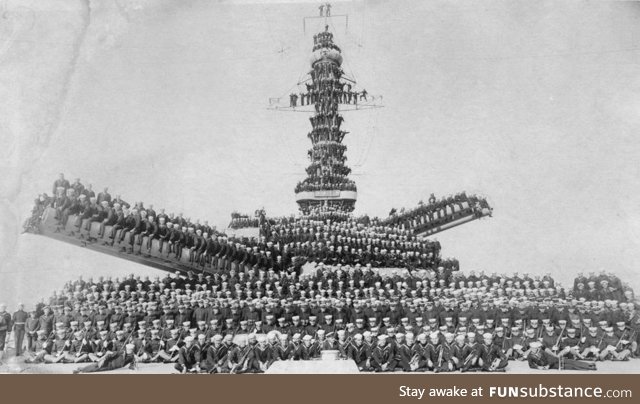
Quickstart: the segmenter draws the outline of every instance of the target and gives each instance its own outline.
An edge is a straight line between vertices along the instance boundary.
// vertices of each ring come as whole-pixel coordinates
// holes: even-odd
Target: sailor
[[[13,313],[12,323],[14,335],[15,347],[15,356],[22,356],[23,345],[24,341],[27,319],[28,321],[29,315],[24,310],[24,306],[22,303],[18,303],[18,310]],[[0,308],[0,316],[3,315]]]
[[[33,350],[27,350],[25,357],[25,363],[43,363],[45,355],[50,354],[51,344],[48,340],[47,334],[43,330],[39,330],[35,332],[37,336],[33,343]]]
[[[590,326],[588,329],[588,334],[582,337],[582,351],[580,357],[584,359],[591,359],[595,360],[599,356],[601,349],[603,334],[602,339],[598,332],[598,328],[594,326]]]
[[[307,334],[302,337],[302,342],[294,354],[294,360],[309,360],[320,356],[320,351],[318,346],[314,343],[311,335]]]
[[[175,365],[176,370],[181,373],[199,373],[200,371],[201,354],[195,345],[195,339],[191,336],[186,336],[184,339],[184,345],[179,349],[177,362]]]
[[[459,334],[454,337],[455,342],[451,346],[451,361],[453,365],[453,370],[459,370],[462,368],[465,358],[465,352],[464,354],[466,343],[465,339],[465,334]]]
[[[602,338],[602,348],[599,357],[600,360],[625,361],[629,360],[631,353],[629,346],[630,341],[615,336],[613,327],[607,327],[605,330],[605,334]]]
[[[249,366],[248,371],[256,373],[264,373],[271,365],[275,361],[275,357],[272,346],[267,343],[267,338],[264,336],[258,336],[257,339],[257,344],[253,351],[253,360]]]
[[[5,344],[11,331],[12,327],[12,318],[10,314],[6,310],[6,304],[0,302],[0,364],[2,364],[5,348]]]
[[[556,369],[587,370],[596,370],[595,363],[580,361],[558,357],[543,349],[543,345],[539,341],[535,341],[530,344],[530,352],[528,356],[528,363],[530,368],[542,370]]]
[[[377,346],[371,351],[370,365],[373,371],[378,372],[390,372],[394,370],[397,363],[391,350],[387,342],[387,335],[379,335],[377,338]]]
[[[39,320],[37,316],[37,310],[33,310],[29,312],[29,317],[26,321],[25,325],[25,329],[27,341],[27,352],[33,352],[35,342],[38,338],[37,331],[41,330],[40,329],[40,324]]]
[[[450,372],[456,370],[456,367],[454,359],[454,351],[453,347],[454,343],[454,334],[447,331],[444,335],[444,340],[439,344],[438,349],[436,362],[434,362],[434,372]]]
[[[136,356],[134,353],[135,345],[131,344],[127,344],[124,349],[108,353],[101,359],[97,362],[81,368],[74,370],[73,374],[107,371],[118,369],[128,366],[130,370],[136,370]]]
[[[493,336],[490,332],[483,335],[483,344],[480,345],[480,356],[478,362],[483,371],[494,372],[504,372],[508,362],[507,358],[499,347],[493,343]]]
[[[514,359],[522,361],[527,359],[525,357],[525,352],[528,347],[527,339],[526,335],[521,335],[521,329],[517,326],[513,326],[515,327],[511,327],[511,337],[506,339],[505,338],[504,348],[505,356],[509,359]]]
[[[557,357],[564,357],[570,359],[581,359],[580,346],[580,338],[576,334],[576,330],[573,328],[567,328],[567,336],[561,339],[560,344],[560,349],[557,353]]]
[[[273,347],[275,358],[277,360],[289,360],[293,359],[294,353],[294,348],[293,344],[289,340],[289,335],[287,334],[281,333],[279,337],[279,343]]]

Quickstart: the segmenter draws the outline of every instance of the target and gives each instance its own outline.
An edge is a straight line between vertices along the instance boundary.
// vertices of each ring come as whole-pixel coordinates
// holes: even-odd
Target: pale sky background
[[[459,258],[463,271],[551,273],[568,285],[578,271],[612,270],[640,290],[637,263],[640,259],[640,141],[640,5],[636,2],[584,1],[391,1],[333,2],[332,14],[349,14],[348,30],[340,18],[333,21],[336,43],[343,49],[344,70],[357,79],[360,88],[383,96],[385,108],[345,113],[347,156],[359,189],[355,214],[386,215],[392,207],[412,207],[433,192],[439,197],[464,190],[486,196],[494,208],[494,216],[439,234],[443,256]],[[0,105],[0,130],[12,146],[6,149],[2,232],[3,258],[0,270],[0,301],[33,303],[78,274],[119,276],[132,270],[154,275],[154,270],[32,235],[17,235],[37,193],[50,190],[59,171],[93,185],[97,193],[104,185],[130,202],[137,200],[225,227],[232,211],[252,212],[263,206],[271,217],[298,212],[292,189],[305,175],[310,114],[267,111],[269,97],[288,97],[289,90],[308,69],[314,30],[302,33],[302,17],[317,15],[319,2],[150,1],[146,0],[36,2],[7,0],[15,25],[0,25],[0,90],[9,95]]]

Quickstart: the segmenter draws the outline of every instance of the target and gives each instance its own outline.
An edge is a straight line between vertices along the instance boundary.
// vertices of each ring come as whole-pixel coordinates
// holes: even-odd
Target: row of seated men
[[[134,284],[136,290],[131,290],[132,282],[122,281],[123,288],[107,283],[102,293],[97,292],[98,284],[91,282],[76,282],[67,289],[66,309],[56,308],[56,314],[45,312],[41,317],[28,322],[28,331],[33,331],[31,325],[42,326],[42,330],[49,332],[55,323],[73,328],[84,322],[111,329],[143,327],[147,323],[166,327],[176,323],[187,327],[208,325],[217,332],[236,333],[267,333],[274,330],[281,332],[296,331],[314,335],[319,329],[329,333],[344,330],[350,334],[378,330],[384,333],[391,329],[404,333],[415,333],[441,331],[456,333],[472,331],[478,333],[493,332],[500,337],[500,328],[510,338],[514,326],[520,330],[532,330],[536,338],[544,338],[544,332],[550,327],[568,331],[574,329],[582,339],[593,331],[604,340],[608,328],[613,326],[619,330],[628,329],[631,352],[635,352],[633,343],[637,341],[638,316],[633,304],[613,302],[564,302],[560,301],[523,302],[519,305],[507,304],[496,305],[493,299],[484,299],[478,303],[464,301],[458,305],[456,300],[443,298],[433,302],[424,299],[398,300],[351,301],[336,299],[268,300],[241,300],[239,305],[228,299],[214,297],[196,286],[194,293],[185,279],[171,277],[165,282],[157,283],[158,291],[154,292],[156,282]],[[116,289],[109,292],[110,284]]]
[[[548,287],[556,282],[546,275],[541,283],[537,276],[531,286],[528,279],[521,285],[520,276],[512,277],[500,276],[496,274],[475,276],[438,267],[437,271],[427,271],[401,272],[397,270],[391,270],[388,276],[382,277],[379,271],[369,266],[363,267],[357,264],[354,268],[337,266],[333,267],[318,265],[313,271],[300,275],[295,272],[278,273],[273,270],[254,270],[246,272],[232,270],[209,273],[200,272],[196,275],[191,270],[184,279],[174,274],[168,274],[163,280],[158,277],[153,281],[137,279],[132,275],[126,279],[91,281],[91,289],[87,289],[84,282],[67,287],[101,293],[106,291],[110,292],[131,291],[162,292],[166,289],[171,290],[204,290],[214,294],[230,292],[233,297],[240,294],[252,296],[259,292],[266,297],[269,291],[274,292],[273,296],[293,297],[310,296],[315,292],[319,295],[335,295],[337,291],[342,291],[345,296],[360,296],[380,298],[390,298],[394,296],[413,299],[441,297],[463,298],[494,296],[504,296],[521,300],[531,297],[541,299],[546,295],[555,299],[572,299],[571,291],[566,291],[559,285]],[[583,302],[591,304],[597,300],[588,301],[582,297],[570,301],[574,305]],[[620,301],[633,301],[633,295],[629,299]],[[538,290],[545,293],[531,293]],[[529,276],[524,274],[525,279]]]
[[[613,273],[607,273],[604,269],[598,274],[591,272],[586,276],[582,273],[578,274],[574,281],[573,295],[579,298],[585,298],[588,300],[614,299],[619,301],[630,300],[634,294],[630,287],[622,282],[620,278]]]
[[[312,296],[313,291],[323,287],[321,282],[288,284],[289,293],[278,295],[268,293],[255,297],[245,292],[262,288],[262,282],[235,283],[235,288],[242,292],[230,297],[220,291],[229,287],[225,280],[198,279],[183,279],[175,276],[162,280],[136,280],[132,277],[122,281],[79,281],[67,284],[60,294],[55,294],[51,301],[55,308],[55,313],[45,313],[41,327],[48,329],[56,322],[107,320],[121,325],[128,320],[134,324],[143,319],[148,320],[177,317],[193,322],[228,319],[235,328],[241,320],[263,321],[267,327],[277,326],[275,319],[283,318],[288,325],[296,315],[305,327],[317,320],[317,325],[346,324],[358,325],[358,320],[362,320],[364,326],[411,326],[421,328],[425,326],[474,327],[482,323],[489,327],[521,325],[534,329],[547,324],[560,326],[564,323],[583,330],[593,325],[606,326],[623,322],[631,327],[639,321],[633,302],[565,300],[557,297],[536,300],[502,296],[495,290],[490,293],[477,293],[470,289],[461,290],[460,293],[425,297],[387,296],[360,298]],[[172,305],[165,302],[178,300],[183,303]],[[309,289],[309,297],[302,292]]]
[[[320,327],[327,329],[340,328],[355,329],[378,327],[382,328],[399,327],[403,330],[445,327],[450,330],[464,328],[477,329],[481,326],[487,329],[498,327],[509,329],[514,326],[531,328],[540,334],[545,325],[566,326],[578,329],[580,333],[592,326],[604,327],[621,323],[631,326],[637,324],[637,311],[627,303],[599,305],[575,304],[553,306],[542,303],[521,304],[514,307],[503,303],[497,307],[486,302],[480,303],[464,302],[458,305],[426,302],[390,303],[383,300],[346,302],[340,299],[325,299],[319,302],[314,299],[293,300],[268,298],[267,300],[246,298],[240,305],[223,297],[218,298],[205,293],[205,298],[193,299],[174,306],[165,302],[174,297],[175,291],[157,296],[153,292],[135,291],[129,292],[125,290],[113,295],[120,300],[132,302],[120,306],[116,304],[99,305],[94,297],[88,301],[91,307],[56,306],[53,313],[46,311],[33,326],[48,330],[55,321],[68,325],[73,321],[81,322],[90,321],[94,323],[101,320],[121,326],[127,322],[135,324],[142,320],[151,321],[160,319],[163,324],[168,319],[178,318],[180,322],[187,321],[193,325],[201,321],[208,324],[213,320],[226,329],[236,329],[244,325],[265,331],[291,326],[312,329]],[[74,297],[63,299],[56,298],[56,302],[74,302]],[[148,296],[151,300],[145,305],[134,301],[144,301]],[[192,293],[186,296],[191,299]]]
[[[421,239],[408,232],[399,234],[388,228],[377,226],[368,226],[358,222],[358,218],[348,217],[341,221],[321,224],[311,224],[307,221],[300,220],[292,223],[276,223],[270,226],[270,231],[266,237],[274,242],[290,243],[295,242],[322,242],[326,245],[328,241],[332,244],[338,243],[352,248],[375,251],[375,248],[381,249],[406,251],[413,250],[422,253],[437,255],[440,250],[440,244],[436,239],[432,240]]]
[[[386,222],[402,229],[410,229],[414,232],[417,233],[436,226],[444,224],[453,218],[471,213],[478,217],[482,217],[486,210],[492,211],[486,199],[473,196],[465,197],[464,202],[462,199],[445,204],[440,207],[434,207],[439,204],[427,205],[431,208],[422,214],[402,215],[405,218],[400,220],[396,218]]]
[[[327,208],[316,201],[308,201],[306,202],[299,202],[299,206],[303,217],[307,218],[314,221],[333,221],[331,222],[347,220],[351,216],[350,212],[354,211],[355,205],[354,201],[332,201],[332,205],[336,202],[340,202],[339,206]],[[266,227],[265,234],[270,234],[272,226],[270,225]]]
[[[103,245],[120,246],[124,251],[151,254],[153,242],[157,242],[157,252],[168,258],[172,253],[175,259],[180,260],[186,248],[189,254],[187,262],[220,269],[231,265],[274,268],[279,271],[290,262],[282,257],[290,257],[294,254],[332,264],[360,262],[380,266],[410,266],[414,268],[425,268],[432,267],[438,258],[433,251],[420,254],[413,248],[418,248],[419,244],[410,242],[380,241],[379,246],[389,245],[390,249],[367,246],[365,251],[355,246],[363,246],[365,238],[338,237],[334,246],[329,239],[326,244],[311,242],[303,245],[299,242],[289,248],[285,245],[282,249],[270,242],[266,243],[266,249],[259,250],[257,245],[250,246],[242,243],[229,242],[226,238],[219,236],[213,237],[199,229],[182,227],[178,224],[166,223],[163,217],[157,225],[154,217],[147,217],[146,212],[133,209],[129,212],[116,203],[112,209],[105,204],[102,210],[98,209],[90,218],[83,219],[83,214],[78,215],[70,235],[81,234],[83,229],[90,233],[92,221],[100,224],[94,239],[105,238]],[[64,213],[59,222],[61,231],[66,230]]]
[[[248,283],[254,288],[260,282],[264,287],[277,281],[286,288],[291,284],[304,289],[332,289],[343,288],[405,289],[414,290],[423,288],[448,290],[461,289],[489,291],[490,290],[521,289],[551,289],[556,290],[560,287],[559,295],[566,295],[563,288],[555,282],[551,274],[530,276],[526,273],[512,275],[493,273],[487,275],[483,271],[466,273],[454,268],[439,267],[435,270],[410,272],[393,269],[383,274],[380,270],[367,265],[343,266],[339,264],[335,266],[317,264],[310,272],[300,275],[293,273],[277,273],[272,270],[254,270],[246,272],[230,270],[208,273],[189,271],[184,278],[169,273],[163,278],[158,277],[154,280],[136,278],[132,274],[120,284],[121,288],[129,284],[133,289],[138,284],[147,287],[176,284],[178,288],[184,289],[185,284],[214,286],[226,283],[231,287],[238,283],[244,285]],[[100,288],[102,280],[96,282]]]
[[[419,202],[417,207],[410,210],[405,210],[403,207],[399,212],[394,209],[391,210],[388,218],[383,221],[383,224],[388,225],[397,225],[403,222],[427,215],[432,219],[434,214],[440,217],[441,216],[446,214],[445,208],[452,210],[453,205],[457,205],[460,210],[463,209],[463,202],[469,202],[471,197],[467,196],[465,192],[462,192],[453,196],[437,199],[433,193],[430,196],[426,205],[423,201]]]
[[[35,339],[26,352],[26,362],[65,363],[98,362],[110,352],[121,350],[125,344],[130,343],[137,362],[152,362],[175,363],[175,368],[181,372],[231,373],[264,372],[277,360],[308,360],[319,358],[323,351],[337,351],[339,358],[354,360],[360,371],[388,372],[397,370],[406,372],[423,371],[445,372],[458,371],[504,371],[510,360],[528,361],[531,368],[542,369],[557,368],[562,365],[566,368],[595,370],[595,364],[582,361],[627,361],[638,348],[631,329],[625,326],[598,328],[592,326],[585,335],[580,335],[575,328],[561,328],[548,325],[539,336],[531,329],[511,328],[507,337],[503,328],[498,327],[492,332],[480,329],[474,331],[441,329],[415,334],[411,331],[401,332],[391,327],[384,330],[349,331],[342,329],[330,331],[320,328],[312,333],[306,331],[296,332],[270,331],[265,334],[257,334],[251,330],[222,333],[201,323],[195,328],[190,328],[187,321],[182,327],[162,326],[158,321],[149,326],[140,321],[137,331],[127,327],[121,330],[105,330],[101,324],[96,330],[88,320],[82,329],[66,329],[60,324],[49,335],[43,330],[37,331]]]
[[[258,227],[260,223],[258,218],[240,217],[236,218],[232,218],[232,220],[228,227],[234,229],[252,227]]]
[[[148,216],[153,216],[158,220],[164,217],[168,221],[178,223],[182,226],[193,227],[207,232],[211,234],[216,229],[208,225],[208,220],[201,224],[199,219],[192,223],[191,218],[187,218],[181,213],[175,215],[172,213],[166,214],[164,209],[160,209],[157,213],[153,208],[153,205],[143,206],[143,202],[138,202],[131,204],[122,199],[120,195],[113,197],[108,191],[108,187],[96,195],[91,189],[91,185],[85,187],[77,177],[74,183],[70,183],[61,172],[58,179],[54,181],[53,188],[53,196],[49,197],[46,193],[39,195],[35,202],[36,205],[49,205],[53,207],[60,206],[67,203],[65,198],[69,197],[71,190],[73,190],[72,194],[77,200],[83,194],[84,204],[88,203],[95,197],[95,201],[98,207],[103,206],[103,202],[108,202],[108,206],[112,207],[117,203],[122,207],[128,209],[132,207],[140,211],[145,210]],[[61,198],[62,202],[55,201],[57,198]],[[58,214],[64,209],[59,209]]]
[[[302,192],[317,191],[339,190],[340,191],[357,191],[357,188],[354,182],[344,177],[334,175],[315,179],[313,178],[308,178],[303,181],[298,183],[295,188],[296,193]]]
[[[408,264],[415,268],[424,268],[433,264],[434,250],[421,254],[402,255],[406,248],[433,248],[438,242],[397,242],[392,240],[351,237],[336,236],[338,248],[312,243],[301,246],[299,242],[289,248],[290,255],[282,250],[274,249],[263,239],[259,244],[248,240],[241,240],[247,244],[229,243],[222,237],[222,246],[218,244],[219,236],[215,238],[211,237],[199,227],[186,228],[178,223],[165,223],[167,217],[161,213],[159,219],[146,215],[147,209],[138,212],[134,209],[125,217],[125,210],[117,202],[110,208],[104,200],[102,205],[89,205],[86,209],[89,213],[81,211],[74,222],[75,230],[72,234],[90,229],[93,222],[101,224],[96,236],[110,239],[108,243],[129,245],[129,252],[133,252],[135,242],[137,253],[142,253],[143,247],[149,254],[153,241],[157,240],[157,249],[159,253],[173,254],[175,258],[181,259],[184,247],[189,250],[189,262],[215,267],[217,258],[224,257],[216,264],[225,266],[229,261],[239,263],[244,259],[225,259],[237,255],[237,248],[244,249],[240,255],[246,255],[244,251],[251,247],[252,261],[258,260],[268,267],[275,267],[271,262],[274,256],[280,255],[285,257],[294,254],[320,260],[329,264],[360,262],[377,266],[404,266]],[[276,226],[270,237],[278,241],[306,240],[313,238],[324,239],[328,232],[313,234],[313,230],[294,225],[285,230]],[[366,242],[380,246],[390,246],[389,250],[376,248],[363,251],[360,247]],[[61,213],[59,217],[60,226],[65,229],[65,222],[71,213],[70,209]],[[256,246],[260,246],[259,255],[255,255]],[[104,233],[107,226],[111,226],[110,232]],[[288,261],[283,259],[283,265],[288,265]],[[340,231],[333,227],[330,231]],[[336,239],[332,234],[329,239]],[[281,267],[278,261],[276,267]],[[407,236],[400,236],[406,240]],[[350,250],[345,247],[351,246]]]
[[[384,332],[391,327],[400,332],[445,330],[451,332],[466,330],[481,332],[503,329],[509,337],[513,328],[532,330],[537,337],[541,337],[546,327],[575,329],[579,336],[584,336],[593,327],[604,329],[611,326],[638,328],[638,313],[623,302],[619,307],[604,308],[581,306],[579,310],[530,306],[513,308],[503,305],[497,308],[482,304],[481,308],[466,303],[459,306],[436,306],[432,303],[403,306],[380,303],[376,304],[358,303],[347,305],[336,299],[333,303],[298,301],[279,303],[278,301],[246,300],[244,305],[230,303],[225,299],[200,298],[175,304],[168,303],[169,296],[144,303],[138,302],[145,299],[145,292],[121,292],[120,297],[128,304],[98,303],[94,299],[83,304],[53,306],[53,312],[50,308],[43,309],[40,317],[35,310],[25,322],[27,332],[31,334],[41,329],[50,332],[54,324],[74,328],[83,323],[95,324],[114,330],[144,324],[159,324],[165,328],[176,323],[190,327],[206,325],[220,332],[239,333],[265,333],[275,330],[286,333],[298,332],[312,334],[321,329],[328,333],[344,329],[349,333],[377,330]]]
[[[272,223],[272,232],[268,237],[274,237],[277,235],[282,235],[301,234],[305,237],[309,237],[307,233],[311,234],[315,232],[317,236],[327,238],[340,236],[344,238],[349,237],[362,236],[367,237],[367,242],[402,241],[408,241],[419,242],[420,244],[429,245],[428,241],[418,239],[408,230],[400,230],[390,227],[381,226],[375,219],[350,217],[346,220],[336,221],[300,219],[296,220],[288,220],[284,218]],[[292,241],[299,241],[297,240],[287,240],[287,242]]]
[[[125,218],[114,216],[114,207],[117,203],[122,207],[126,207],[130,205],[123,201],[118,197],[112,201],[110,196],[103,196],[104,200],[103,199],[99,205],[97,199],[93,204],[85,198],[78,197],[74,203],[70,203],[68,198],[61,204],[54,202],[61,224],[66,225],[66,221],[71,214],[78,212],[78,217],[74,224],[81,225],[83,220],[88,226],[93,221],[98,221],[102,220],[99,234],[103,235],[105,226],[117,224],[117,220],[123,221]],[[159,223],[163,218],[165,222],[172,221],[173,227],[181,230],[185,227],[199,230],[203,233],[207,233],[211,234],[214,230],[208,226],[206,222],[202,226],[197,220],[195,224],[184,218],[181,214],[176,217],[172,214],[166,215],[162,209],[158,214],[151,208],[144,208],[140,202],[136,207],[138,211],[147,213],[147,220],[152,219],[155,224]],[[76,189],[69,185],[62,174],[60,179],[53,185],[58,188],[62,187],[65,189]],[[399,249],[392,244],[394,243],[386,244],[383,239],[378,245],[375,239],[369,241],[381,247],[387,247],[387,251]],[[353,244],[348,240],[351,248],[360,247],[364,245],[355,239]],[[388,236],[384,232],[379,232],[378,237]],[[137,227],[140,227],[140,221],[136,217]],[[331,230],[332,232],[340,230],[332,226]],[[292,227],[299,232],[301,225],[297,227]],[[400,250],[404,250],[404,246],[399,246]],[[67,188],[60,184],[67,184]],[[177,236],[177,240],[183,237]],[[173,253],[179,253],[178,249]],[[281,231],[278,235],[282,235],[282,228]],[[129,239],[130,245],[133,240]],[[137,241],[141,244],[141,239]],[[421,246],[426,245],[421,242]],[[191,237],[196,236],[192,233]],[[344,234],[344,225],[342,229]],[[307,237],[306,234],[301,237]],[[84,198],[84,202],[80,201]],[[103,219],[106,214],[107,217]]]

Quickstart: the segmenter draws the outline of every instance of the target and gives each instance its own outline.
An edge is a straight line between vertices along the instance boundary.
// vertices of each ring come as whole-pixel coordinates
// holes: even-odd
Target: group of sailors
[[[340,358],[354,360],[361,372],[402,372],[503,371],[511,360],[527,361],[533,369],[594,369],[596,361],[626,361],[638,354],[640,318],[633,301],[591,301],[576,298],[550,278],[532,281],[542,289],[555,283],[556,288],[544,295],[515,293],[515,285],[528,284],[527,274],[513,276],[457,275],[440,270],[430,279],[419,280],[409,274],[395,273],[385,279],[375,271],[345,271],[333,268],[320,268],[311,278],[282,275],[271,272],[248,278],[242,273],[221,271],[211,275],[189,273],[185,278],[175,273],[153,280],[131,276],[126,279],[77,279],[50,298],[47,306],[41,305],[27,314],[21,309],[9,317],[8,330],[14,330],[16,344],[21,347],[26,336],[27,350],[20,353],[31,363],[91,363],[77,371],[92,372],[149,362],[172,363],[179,372],[231,373],[264,372],[277,360],[309,360],[321,357],[325,351],[331,351]],[[4,306],[0,305],[0,317],[6,318]]]
[[[393,229],[389,226],[377,226],[374,221],[367,226],[355,218],[345,218],[341,221],[321,220],[314,221],[306,219],[293,222],[286,222],[272,224],[266,238],[275,242],[287,244],[300,242],[310,247],[304,254],[308,261],[319,262],[329,265],[351,265],[360,264],[364,266],[369,265],[376,267],[398,267],[416,269],[436,268],[439,263],[441,246],[437,240],[420,239],[407,231]]]
[[[487,210],[492,211],[486,199],[475,195],[467,196],[465,192],[454,195],[438,199],[432,193],[426,205],[423,201],[420,201],[417,207],[408,211],[403,208],[399,212],[394,209],[391,210],[388,218],[381,222],[386,225],[395,226],[404,229],[411,229],[415,232],[419,232],[423,228],[431,227],[447,217],[466,210],[470,210],[478,216],[484,215],[483,210]]]
[[[354,210],[354,202],[347,200],[336,200],[332,201],[328,201],[325,203],[320,203],[308,201],[306,202],[299,202],[300,209],[303,213],[304,217],[314,221],[344,221],[349,219],[351,215],[350,212]]]
[[[305,169],[308,175],[313,177],[336,176],[347,176],[351,173],[351,169],[343,164],[344,163],[338,161],[334,161],[332,157],[327,157],[329,158],[323,159],[319,162],[314,162],[309,166]]]
[[[390,226],[365,225],[350,217],[317,220],[301,219],[270,224],[260,240],[238,239],[217,233],[206,221],[202,223],[198,220],[194,223],[182,215],[166,214],[162,208],[157,212],[150,206],[146,207],[140,201],[132,206],[118,197],[97,204],[97,200],[75,197],[75,191],[61,187],[56,198],[45,202],[37,200],[37,212],[43,212],[45,207],[52,206],[56,211],[59,231],[92,242],[102,241],[102,245],[114,247],[129,253],[151,255],[151,248],[163,259],[180,261],[186,251],[189,255],[187,262],[197,268],[209,270],[266,268],[278,271],[291,269],[294,257],[300,257],[294,270],[298,271],[301,263],[316,261],[328,264],[354,265],[358,263],[375,267],[390,266],[410,268],[434,268],[440,262],[438,241],[419,240],[408,231],[395,229]],[[97,234],[95,228],[91,233],[91,223],[99,223]],[[66,221],[73,216],[73,224]]]
[[[365,90],[359,91],[350,91],[351,84],[336,81],[336,83],[331,83],[321,90],[316,90],[312,89],[306,92],[294,93],[290,93],[290,107],[297,107],[299,102],[299,106],[310,105],[314,105],[316,112],[326,114],[333,114],[337,112],[339,103],[358,105],[358,100],[367,101],[368,92]]]
[[[335,175],[327,175],[322,177],[318,177],[308,178],[300,182],[296,186],[295,191],[296,193],[314,191],[330,191],[334,190],[339,191],[350,191],[357,192],[357,187],[355,182],[343,176]]]
[[[343,155],[346,149],[345,145],[336,143],[331,143],[327,144],[323,143],[317,144],[319,143],[314,142],[313,148],[308,151],[308,155],[312,161],[320,159],[328,159],[330,158],[338,162],[343,163],[346,161],[346,156]]]
[[[613,274],[609,274],[605,272],[598,274],[591,272],[586,276],[581,271],[574,280],[573,296],[579,299],[584,298],[588,300],[609,300],[624,301],[633,299],[633,292],[630,288],[626,287],[618,277]]]
[[[253,227],[259,227],[260,223],[260,219],[257,217],[251,217],[248,215],[244,215],[233,212],[232,215],[232,219],[229,225],[229,228],[236,229],[240,228]]]
[[[333,129],[339,130],[344,118],[337,114],[318,114],[309,118],[310,121],[314,130],[335,130]]]
[[[387,220],[371,219],[364,222],[347,214],[349,206],[332,206],[343,201],[331,201],[331,206],[308,206],[307,216],[290,220],[272,221],[265,220],[260,240],[228,237],[218,232],[206,222],[192,221],[182,215],[166,214],[162,208],[157,213],[151,205],[145,206],[140,202],[131,205],[118,197],[112,198],[106,190],[96,197],[76,196],[75,188],[64,188],[62,175],[55,185],[59,194],[54,199],[39,197],[34,208],[39,219],[49,205],[55,209],[60,232],[92,242],[102,241],[102,245],[115,247],[125,252],[168,260],[203,270],[251,270],[259,268],[298,272],[306,262],[317,262],[329,265],[354,265],[416,269],[435,269],[438,265],[449,266],[440,256],[440,243],[436,240],[421,239],[413,235],[412,231]],[[478,198],[463,193],[451,199],[457,204],[471,203]],[[94,222],[99,223],[97,235],[89,230]],[[184,253],[188,253],[188,259],[182,259]],[[237,223],[239,228],[247,224]],[[310,189],[302,186],[299,190]],[[74,221],[68,223],[70,216]]]
[[[329,32],[326,26],[325,31],[317,34],[313,36],[314,42],[314,51],[321,48],[331,48],[340,51],[340,50],[333,42],[333,33]],[[322,8],[320,14],[322,17]]]
[[[321,128],[316,129],[308,133],[308,136],[314,145],[319,142],[336,142],[330,146],[338,149],[342,149],[342,152],[347,149],[345,145],[340,144],[348,132],[344,131],[340,131],[335,129]]]
[[[357,105],[359,101],[367,101],[368,92],[364,89],[361,91],[353,91],[353,86],[351,80],[341,81],[344,72],[340,66],[340,56],[332,55],[327,58],[319,57],[312,65],[312,69],[309,73],[311,79],[311,83],[305,83],[306,91],[290,94],[290,107],[298,107],[298,100],[301,106],[313,104],[317,113],[328,114],[333,114],[337,113],[339,103]],[[339,55],[340,50],[332,41],[331,33],[324,32],[314,36],[314,52],[320,49],[324,51],[333,50]]]

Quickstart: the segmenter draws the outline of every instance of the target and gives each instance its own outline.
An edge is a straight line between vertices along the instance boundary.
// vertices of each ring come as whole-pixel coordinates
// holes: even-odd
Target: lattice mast
[[[353,212],[357,195],[356,183],[348,177],[352,170],[346,165],[346,146],[342,142],[347,132],[342,130],[343,118],[339,112],[339,105],[357,102],[358,93],[351,91],[352,84],[342,78],[344,73],[341,66],[343,60],[340,49],[333,41],[333,35],[326,25],[324,31],[314,35],[314,43],[311,61],[311,85],[307,84],[307,92],[300,95],[300,105],[313,105],[315,112],[310,119],[312,130],[307,134],[313,145],[307,153],[311,163],[306,169],[307,178],[296,186],[296,200],[302,213],[306,214],[314,210],[332,211],[346,213]]]

